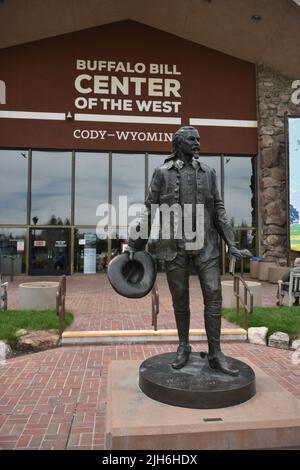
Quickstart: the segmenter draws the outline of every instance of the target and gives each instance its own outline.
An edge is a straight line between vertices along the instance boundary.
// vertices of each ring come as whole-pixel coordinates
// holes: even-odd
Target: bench
[[[278,298],[277,305],[282,306],[283,306],[283,299],[285,294],[288,294],[289,298],[289,307],[291,307],[292,306],[294,301],[298,298],[299,300],[300,296],[300,273],[295,273],[291,272],[289,282],[284,282],[281,280],[278,281]]]

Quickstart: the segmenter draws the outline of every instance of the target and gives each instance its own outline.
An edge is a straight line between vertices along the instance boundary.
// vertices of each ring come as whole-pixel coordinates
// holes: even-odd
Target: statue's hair
[[[300,258],[298,258],[300,257],[296,258],[294,262],[294,266],[300,266]]]
[[[189,131],[193,130],[198,132],[196,128],[191,126],[184,126],[180,128],[173,134],[172,145],[173,149],[172,150],[174,154],[175,154],[178,149],[178,145],[180,141],[181,141],[184,134]]]

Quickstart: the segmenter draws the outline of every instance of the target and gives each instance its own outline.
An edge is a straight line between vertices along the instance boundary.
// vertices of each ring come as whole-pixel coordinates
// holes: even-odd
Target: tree
[[[299,213],[296,209],[291,203],[290,206],[290,225],[297,224],[299,223]]]

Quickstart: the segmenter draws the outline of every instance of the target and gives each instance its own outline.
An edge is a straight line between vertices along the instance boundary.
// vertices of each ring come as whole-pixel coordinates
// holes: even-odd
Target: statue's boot
[[[185,366],[188,361],[191,350],[189,343],[190,312],[189,307],[189,272],[187,268],[178,269],[167,271],[167,278],[172,298],[179,341],[179,345],[175,359],[171,365],[175,369],[180,369]]]
[[[208,356],[208,361],[211,368],[232,376],[238,376],[240,371],[229,364],[227,359],[220,349],[221,320],[221,314],[205,313],[205,325],[208,342],[209,349]]]
[[[178,333],[179,339],[179,348],[178,346],[176,357],[173,363],[171,364],[174,369],[180,369],[186,365],[189,359],[189,356],[191,352],[191,347],[189,344],[189,336],[190,316],[190,312],[189,310],[184,313],[175,312],[175,316]]]
[[[179,348],[178,346],[176,357],[173,363],[171,364],[173,369],[180,369],[184,367],[187,363],[189,359],[189,356],[191,352],[191,346],[189,345],[179,345]]]

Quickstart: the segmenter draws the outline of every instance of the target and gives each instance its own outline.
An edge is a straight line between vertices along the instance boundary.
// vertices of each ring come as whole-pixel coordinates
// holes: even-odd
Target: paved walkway
[[[151,296],[149,295],[142,299],[127,299],[117,294],[110,285],[105,274],[96,275],[75,275],[67,278],[67,295],[66,306],[75,316],[74,321],[69,329],[73,331],[122,330],[136,330],[151,329]],[[159,273],[157,280],[160,298],[160,312],[158,318],[158,329],[172,329],[176,327],[174,317],[171,298],[164,273]],[[191,328],[204,328],[203,307],[202,295],[197,276],[190,276],[191,315]],[[20,283],[25,282],[43,280],[59,280],[55,277],[48,278],[26,277],[16,277],[13,283],[9,283],[9,309],[18,309],[18,287]],[[275,302],[276,285],[263,282],[263,306],[273,306]],[[232,324],[223,319],[222,328],[232,328]]]
[[[0,449],[104,449],[105,417],[107,393],[107,374],[110,361],[116,359],[129,359],[140,360],[153,355],[174,350],[174,345],[144,345],[65,347],[11,359],[0,367],[0,427]],[[244,357],[262,368],[284,387],[300,399],[300,365],[293,367],[290,351],[276,349],[242,343],[223,344],[223,351],[228,355]],[[193,349],[198,352],[203,346],[194,345]]]
[[[10,359],[0,365],[0,449],[104,449],[105,421],[107,393],[107,381],[108,367],[111,360],[125,359],[142,360],[150,356],[164,352],[175,351],[175,344],[147,344],[143,345],[86,346],[78,347],[64,347]],[[130,301],[117,296],[108,285],[104,275],[94,276],[74,276],[68,279],[67,307],[74,312],[76,329],[142,329],[151,327],[150,298],[136,301]],[[300,365],[293,365],[291,358],[293,352],[241,343],[225,343],[222,348],[227,355],[244,357],[263,369],[300,400]],[[161,298],[160,328],[174,328],[169,296],[163,274],[159,278],[159,286]],[[196,278],[191,278],[193,322],[192,326],[199,327],[202,320],[197,313],[203,309]],[[18,278],[9,287],[9,308],[16,308],[18,284],[30,279]],[[264,305],[274,305],[275,285],[263,284]],[[202,351],[206,344],[193,344],[193,351]]]

